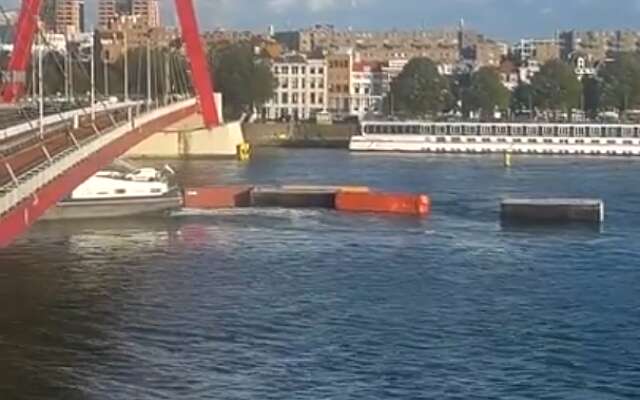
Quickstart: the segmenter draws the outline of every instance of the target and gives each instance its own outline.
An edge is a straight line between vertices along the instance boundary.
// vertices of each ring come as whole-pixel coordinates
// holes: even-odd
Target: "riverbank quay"
[[[328,148],[347,149],[352,136],[358,134],[359,128],[357,123],[335,123],[330,125],[313,123],[281,123],[262,122],[258,123],[249,123],[243,124],[242,128],[244,135],[246,141],[255,147],[312,148]]]

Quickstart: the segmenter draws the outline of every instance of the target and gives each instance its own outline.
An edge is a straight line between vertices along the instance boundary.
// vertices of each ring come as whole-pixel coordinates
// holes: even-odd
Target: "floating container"
[[[431,202],[429,197],[425,195],[366,192],[339,192],[336,196],[335,204],[338,211],[358,212],[387,213],[424,216],[431,212]]]
[[[503,221],[534,223],[555,223],[578,222],[603,223],[605,216],[605,208],[603,200],[591,199],[507,199],[502,202],[501,207],[501,217]]]
[[[333,209],[335,205],[336,188],[332,187],[310,186],[278,186],[276,187],[266,187],[254,188],[251,192],[251,206],[256,207],[300,208],[322,208]]]
[[[337,190],[338,193],[370,193],[371,191],[372,190],[368,187],[362,186],[345,186],[341,187],[338,187]]]
[[[368,187],[364,186],[333,186],[311,185],[284,185],[278,188],[287,191],[301,192],[326,191],[330,191],[335,193],[342,192],[369,192],[372,190]]]
[[[251,192],[252,188],[248,186],[215,186],[211,187],[187,188],[184,191],[184,204],[186,208],[205,209],[235,208],[236,207],[249,207],[251,203]]]

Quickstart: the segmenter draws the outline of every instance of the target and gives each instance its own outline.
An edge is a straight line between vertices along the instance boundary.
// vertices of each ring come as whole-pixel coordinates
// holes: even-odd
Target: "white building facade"
[[[277,83],[274,97],[264,105],[262,114],[263,118],[271,120],[287,119],[294,120],[307,120],[311,119],[320,112],[326,112],[328,95],[327,90],[327,64],[325,59],[309,59],[302,55],[296,54],[276,59],[272,64],[272,71]]]
[[[350,114],[361,118],[370,113],[376,114],[382,112],[386,84],[385,79],[386,74],[382,70],[382,64],[372,63],[358,62],[353,65],[351,73]]]

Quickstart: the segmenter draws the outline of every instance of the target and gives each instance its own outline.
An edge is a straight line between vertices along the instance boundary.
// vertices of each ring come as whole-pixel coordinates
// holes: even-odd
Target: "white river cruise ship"
[[[350,143],[350,151],[416,152],[443,153],[501,153],[508,152],[524,154],[631,156],[640,156],[640,125],[622,124],[518,123],[429,122],[423,121],[365,121],[361,123],[360,134],[352,137]]]

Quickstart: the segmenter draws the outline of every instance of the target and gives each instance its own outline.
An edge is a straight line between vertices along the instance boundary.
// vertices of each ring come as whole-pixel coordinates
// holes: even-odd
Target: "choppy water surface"
[[[410,155],[355,155],[339,151],[270,151],[261,151],[253,162],[244,166],[233,161],[203,161],[179,165],[181,181],[191,184],[222,183],[301,183],[370,185],[391,190],[426,191],[437,205],[430,219],[342,214],[322,211],[252,210],[185,214],[168,220],[130,220],[95,223],[40,225],[10,248],[0,251],[0,399],[13,399],[638,399],[640,390],[640,161],[615,159],[516,158],[513,170],[502,169],[499,158]],[[503,230],[498,222],[498,199],[513,195],[604,197],[608,207],[607,222],[601,231],[577,227]]]

